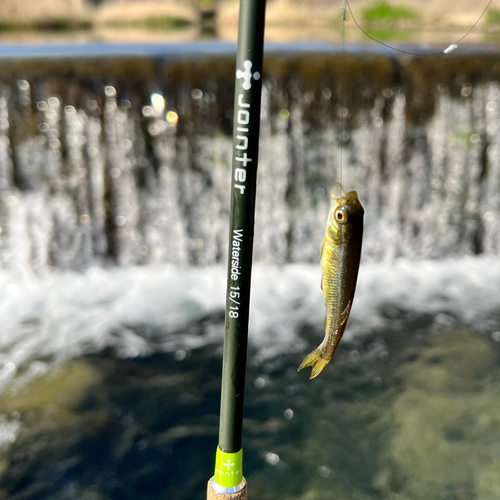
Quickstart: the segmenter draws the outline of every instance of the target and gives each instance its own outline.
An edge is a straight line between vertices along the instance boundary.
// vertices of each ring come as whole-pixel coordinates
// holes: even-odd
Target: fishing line
[[[489,1],[485,8],[479,17],[476,21],[466,33],[454,43],[450,44],[447,48],[442,51],[438,52],[432,52],[420,53],[399,49],[395,47],[385,43],[375,38],[366,32],[359,24],[355,18],[349,2],[348,0],[344,0],[344,6],[346,3],[350,13],[353,21],[359,30],[366,36],[377,43],[395,51],[406,54],[418,56],[430,56],[445,55],[451,52],[457,48],[459,43],[461,43],[471,32],[477,25],[485,14],[489,8],[493,0],[489,0]]]
[[[357,28],[367,37],[373,41],[391,50],[401,53],[416,56],[439,56],[446,55],[458,48],[458,46],[472,31],[475,28],[486,13],[492,3],[493,0],[489,0],[486,6],[481,14],[475,22],[463,36],[442,51],[436,52],[431,52],[419,53],[397,48],[379,40],[372,36],[363,29],[357,21],[350,5],[349,0],[343,0],[342,13],[342,27],[341,31],[342,45],[342,56],[345,57],[345,29],[347,17],[347,7],[351,15],[353,21]],[[342,185],[343,157],[343,153],[347,112],[345,105],[344,88],[343,90],[342,79],[340,82],[340,109],[341,117],[340,134],[340,152],[339,171],[340,182]]]
[[[343,148],[345,129],[345,124],[346,114],[348,114],[343,111],[346,110],[344,96],[342,79],[340,79],[340,111],[341,115],[340,148],[340,163],[339,161],[340,168],[340,184],[342,184],[343,157]],[[342,59],[345,60],[345,37],[346,15],[346,1],[348,0],[343,0],[342,15]]]

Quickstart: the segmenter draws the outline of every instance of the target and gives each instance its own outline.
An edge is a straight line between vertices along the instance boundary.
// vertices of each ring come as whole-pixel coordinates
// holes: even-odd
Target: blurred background
[[[251,498],[313,500],[498,500],[500,496],[500,5],[495,1],[474,31],[448,56],[441,52],[466,33],[486,7],[486,2],[351,0],[355,20],[373,37],[418,55],[399,54],[366,38],[347,15],[345,52],[341,47],[341,1],[270,0],[267,18],[249,349],[243,444]],[[236,0],[136,1],[0,0],[0,500],[201,500],[213,471],[217,442],[227,254],[234,83],[238,8]],[[318,261],[332,186],[339,178],[341,156],[345,189],[356,190],[365,209],[364,245],[356,297],[345,336],[330,365],[312,382],[296,367],[323,338],[324,309]]]
[[[0,4],[0,39],[4,41],[57,41],[132,42],[181,41],[213,38],[233,42],[237,40],[238,4],[237,0],[28,0],[21,2],[13,0],[3,0]],[[451,5],[445,0],[404,0],[398,1],[354,0],[351,7],[356,18],[375,38],[419,43],[453,41],[463,35],[479,17],[487,5],[471,0],[458,0]],[[270,0],[267,5],[266,41],[278,42],[317,41],[338,42],[340,36],[341,2],[322,0]],[[470,35],[468,42],[498,42],[500,22],[500,7],[494,1],[481,23]],[[352,22],[347,25],[348,40],[352,42],[366,41]]]

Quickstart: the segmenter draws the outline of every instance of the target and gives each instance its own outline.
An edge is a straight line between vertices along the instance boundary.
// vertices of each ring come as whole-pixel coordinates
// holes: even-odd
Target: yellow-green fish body
[[[300,366],[299,370],[312,365],[311,379],[316,377],[330,361],[337,346],[341,339],[345,329],[352,305],[356,284],[361,253],[364,210],[360,203],[356,192],[352,191],[346,194],[341,184],[337,184],[332,192],[331,205],[326,228],[326,232],[321,251],[320,259],[322,274],[321,286],[323,291],[326,308],[325,327],[325,336],[320,346],[306,357]]]

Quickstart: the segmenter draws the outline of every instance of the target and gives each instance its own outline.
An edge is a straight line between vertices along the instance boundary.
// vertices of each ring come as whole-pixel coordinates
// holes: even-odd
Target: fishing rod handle
[[[244,477],[242,483],[235,488],[222,488],[216,484],[213,477],[208,481],[207,488],[207,500],[247,500],[247,483]],[[238,490],[236,491],[231,491],[232,490]]]

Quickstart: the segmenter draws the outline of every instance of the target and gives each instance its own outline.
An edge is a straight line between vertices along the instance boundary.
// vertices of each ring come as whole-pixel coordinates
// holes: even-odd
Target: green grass
[[[92,21],[85,19],[81,19],[57,17],[30,21],[0,21],[0,33],[27,31],[36,32],[60,32],[84,30],[90,30],[94,27]],[[153,31],[156,30],[166,31],[184,28],[192,25],[191,21],[183,17],[161,16],[152,16],[140,21],[124,22],[116,22],[106,23],[107,26],[121,28],[138,27]]]
[[[28,21],[0,21],[0,33],[27,31],[36,32],[60,32],[84,30],[90,30],[94,27],[92,21],[85,19],[66,18],[59,17]],[[158,30],[166,31],[184,28],[192,25],[191,21],[183,17],[161,16],[152,16],[140,21],[126,22],[116,22],[106,23],[108,26],[122,28],[135,27],[144,28],[151,31]]]
[[[35,21],[4,22],[0,22],[0,32],[30,31],[41,32],[58,32],[82,30],[88,30],[92,28],[92,23],[89,21],[84,19],[64,18],[48,18]]]
[[[145,21],[145,27],[152,30],[167,30],[171,29],[187,27],[191,25],[191,22],[185,18],[164,16],[160,17],[156,16],[154,17],[148,17]]]
[[[37,21],[34,25],[34,29],[37,31],[57,31],[59,32],[64,31],[87,30],[92,29],[92,23],[87,20],[77,20],[69,18],[55,18],[53,19],[49,19]]]
[[[383,30],[384,29],[377,30],[369,29],[367,33],[374,38],[380,41],[387,42],[412,42],[418,41],[419,32],[412,30],[387,29]]]
[[[495,26],[500,26],[500,10],[498,9],[489,9],[486,14],[485,20],[485,24],[490,27]]]
[[[391,5],[383,1],[363,9],[362,16],[363,21],[369,24],[376,24],[393,25],[401,22],[410,21],[417,21],[420,19],[420,15],[414,10],[405,6]]]
[[[188,27],[192,25],[191,21],[185,18],[168,16],[151,16],[142,21],[122,22],[114,22],[106,23],[107,26],[120,28],[133,27],[142,27],[151,30],[162,30],[166,31],[176,29]]]

